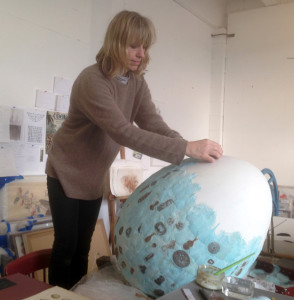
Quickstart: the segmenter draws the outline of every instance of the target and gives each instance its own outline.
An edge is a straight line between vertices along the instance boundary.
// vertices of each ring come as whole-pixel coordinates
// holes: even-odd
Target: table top
[[[183,289],[189,289],[196,300],[205,300],[201,294],[199,294],[199,290],[202,289],[205,293],[207,295],[207,299],[214,300],[224,300],[235,299],[237,298],[228,297],[224,295],[221,291],[215,291],[211,298],[209,296],[213,291],[203,288],[202,288],[193,281],[187,284],[181,288],[176,290],[161,297],[157,299],[160,300],[184,300],[188,299],[184,294],[182,290]],[[271,292],[255,288],[254,291],[253,297],[250,299],[255,299],[262,296],[267,298],[271,300],[273,299],[278,300],[287,300],[294,299],[289,296],[284,295]]]
[[[38,280],[31,278],[28,276],[18,273],[14,274],[0,278],[0,287],[1,285],[0,294],[0,299],[19,300],[26,298],[41,292],[53,286]]]

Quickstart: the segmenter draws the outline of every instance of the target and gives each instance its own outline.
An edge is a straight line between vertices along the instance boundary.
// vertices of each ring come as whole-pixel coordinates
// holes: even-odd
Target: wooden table
[[[0,286],[6,285],[7,281],[14,283],[14,285],[0,289],[0,299],[7,300],[21,300],[28,297],[32,296],[45,290],[52,287],[52,286],[48,284],[38,280],[31,278],[28,276],[19,273],[3,277],[0,278]]]

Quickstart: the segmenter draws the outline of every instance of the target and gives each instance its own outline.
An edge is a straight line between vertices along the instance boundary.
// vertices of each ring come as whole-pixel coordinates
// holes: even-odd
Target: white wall
[[[0,95],[0,104],[33,107],[35,102],[35,94],[37,88],[44,90],[52,90],[54,76],[61,76],[72,79],[76,77],[81,68],[90,63],[91,31],[91,0],[75,1],[68,0],[60,1],[42,0],[44,1],[32,0],[23,1],[19,0],[0,1],[0,17],[1,21],[0,34],[1,47],[0,48],[0,80],[1,84]]]
[[[216,0],[218,1],[212,0],[172,0],[174,1],[189,11],[200,20],[209,25],[213,28],[217,29],[226,27],[226,16],[227,2],[230,0]],[[232,0],[235,1],[237,0]]]
[[[229,15],[228,29],[229,33],[235,33],[235,37],[228,40],[225,98],[223,145],[226,154],[242,158],[252,163],[261,169],[268,168],[274,172],[279,185],[293,186],[294,182],[294,119],[293,115],[294,109],[294,21],[294,3],[235,13]]]

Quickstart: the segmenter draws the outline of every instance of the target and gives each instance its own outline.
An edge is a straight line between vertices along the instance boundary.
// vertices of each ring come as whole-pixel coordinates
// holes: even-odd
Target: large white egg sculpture
[[[163,168],[143,182],[127,200],[121,210],[115,229],[114,242],[118,263],[124,277],[131,285],[156,298],[172,291],[196,279],[198,265],[208,264],[223,268],[253,253],[253,255],[241,263],[226,271],[226,276],[243,277],[254,262],[262,249],[269,225],[272,213],[272,197],[268,181],[259,169],[245,161],[231,157],[224,156],[212,164],[190,159],[185,159],[180,166],[172,165]]]

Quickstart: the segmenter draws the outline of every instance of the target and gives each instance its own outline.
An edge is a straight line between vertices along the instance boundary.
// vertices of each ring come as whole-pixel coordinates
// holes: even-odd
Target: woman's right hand
[[[208,162],[213,162],[217,159],[221,157],[223,153],[222,147],[217,143],[211,140],[207,139],[202,139],[204,140],[193,141],[189,141],[187,144],[186,151],[186,155],[189,157],[197,159]]]

